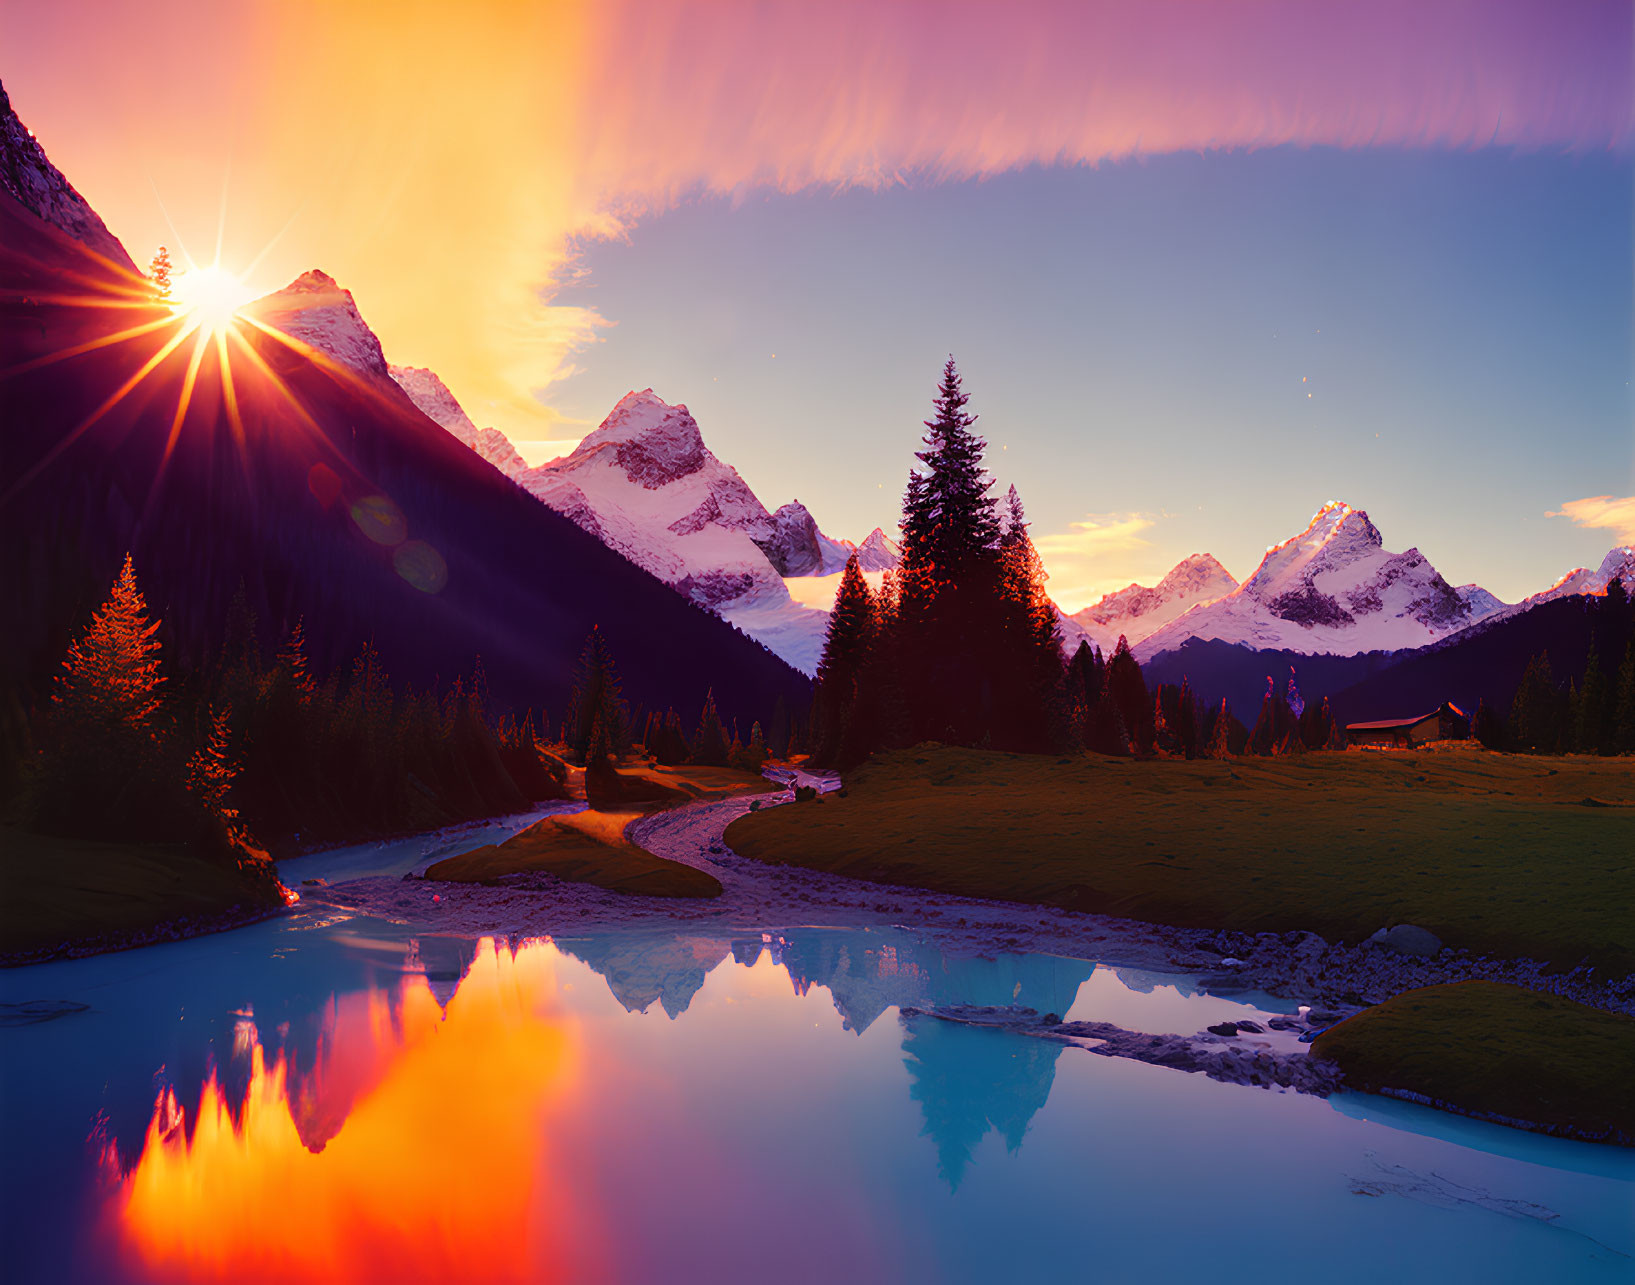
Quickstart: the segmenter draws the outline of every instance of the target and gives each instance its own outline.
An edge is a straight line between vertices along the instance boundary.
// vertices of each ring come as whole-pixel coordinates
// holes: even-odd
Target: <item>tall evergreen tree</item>
[[[48,831],[135,839],[189,837],[166,830],[176,824],[183,783],[167,762],[160,721],[165,681],[159,670],[158,620],[151,620],[128,553],[106,599],[81,635],[71,643],[54,684],[40,752],[29,782],[29,806],[35,824]]]
[[[972,430],[976,417],[965,410],[968,402],[952,357],[945,366],[923,442],[905,492],[902,524],[903,554],[898,583],[895,646],[902,664],[898,671],[911,737],[973,744],[991,737],[998,701],[995,685],[1005,651],[1006,614],[1002,603],[998,521],[983,458],[986,442]]]
[[[146,602],[138,586],[131,556],[127,554],[107,600],[94,614],[86,632],[71,644],[53,688],[54,717],[60,724],[138,733],[149,729],[160,706],[163,679],[159,672],[159,643],[155,637],[160,621],[148,619]]]
[[[698,728],[691,746],[691,760],[699,765],[722,766],[726,764],[728,756],[728,746],[711,688],[707,693]]]
[[[934,403],[935,416],[925,422],[924,449],[915,455],[922,468],[911,471],[905,498],[902,524],[904,568],[943,581],[982,565],[990,566],[1000,532],[994,499],[988,494],[992,482],[983,464],[986,442],[972,430],[977,417],[965,411],[970,399],[963,389],[953,357],[948,358]]]
[[[1529,661],[1513,700],[1510,731],[1512,743],[1520,750],[1544,754],[1560,752],[1563,717],[1563,697],[1555,682],[1547,652],[1541,652]]]
[[[859,701],[859,684],[876,638],[876,603],[860,569],[858,557],[854,552],[846,563],[830,617],[822,655],[819,662],[813,704],[814,744],[813,763],[827,765],[837,763],[854,720],[869,717],[870,711]],[[859,739],[855,730],[850,738]]]
[[[577,666],[564,725],[564,738],[569,754],[579,763],[586,762],[599,721],[603,752],[616,755],[624,752],[629,743],[628,710],[621,696],[621,688],[613,658],[599,627],[594,627],[587,638]]]
[[[1612,713],[1611,688],[1603,671],[1594,633],[1592,630],[1586,663],[1583,683],[1579,691],[1574,732],[1575,748],[1581,753],[1598,754],[1611,751],[1609,728]]]
[[[1126,638],[1122,634],[1106,669],[1106,695],[1116,706],[1132,743],[1131,748],[1135,753],[1149,753],[1153,745],[1153,709],[1141,668]]]
[[[1621,753],[1635,751],[1635,638],[1631,638],[1618,671],[1613,704],[1614,711],[1611,738],[1615,751]]]
[[[997,657],[999,700],[994,729],[999,747],[1017,750],[1062,750],[1071,743],[1061,635],[1056,610],[1045,589],[1047,574],[1031,540],[1020,497],[1013,485],[1007,496],[1007,518],[1001,542],[1001,599],[1006,613],[1005,652]]]

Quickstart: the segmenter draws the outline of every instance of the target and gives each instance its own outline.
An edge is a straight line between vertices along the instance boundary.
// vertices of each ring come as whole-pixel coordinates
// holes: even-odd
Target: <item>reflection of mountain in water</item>
[[[1065,1013],[1094,966],[1086,962],[1039,955],[1007,955],[991,959],[946,956],[942,951],[904,933],[824,930],[792,934],[781,954],[797,993],[804,994],[814,984],[827,987],[847,1029],[862,1033],[889,1007],[964,1004],[991,1006],[1019,1005],[1045,1012]]]
[[[812,929],[727,940],[705,938],[616,934],[556,944],[605,976],[614,995],[627,1010],[645,1010],[656,997],[673,1018],[684,1011],[709,971],[730,954],[739,965],[753,968],[768,951],[774,964],[785,967],[796,994],[805,995],[815,984],[828,990],[845,1029],[861,1034],[890,1007],[930,1007],[950,1005],[1017,1006],[1064,1015],[1095,966],[1087,962],[1040,955],[1007,955],[992,959],[952,957],[904,932]],[[991,1128],[998,1131],[1012,1151],[1019,1147],[1032,1118],[1048,1098],[1060,1045],[920,1018],[909,1029],[903,1044],[913,1100],[920,1104],[943,1178],[956,1187],[977,1145]]]
[[[558,948],[579,959],[605,978],[614,997],[630,1012],[645,1012],[656,999],[672,1020],[684,1012],[703,985],[706,975],[727,957],[734,943],[724,939],[687,936],[646,936],[627,934],[606,934],[587,938],[554,941]]]
[[[1019,1148],[1031,1120],[1048,1098],[1061,1045],[990,1029],[960,1025],[931,1018],[918,1018],[906,1024],[905,1062],[911,1078],[910,1097],[919,1103],[925,1120],[924,1133],[932,1138],[937,1151],[939,1174],[956,1189],[978,1144],[991,1128],[999,1132],[1011,1152]]]

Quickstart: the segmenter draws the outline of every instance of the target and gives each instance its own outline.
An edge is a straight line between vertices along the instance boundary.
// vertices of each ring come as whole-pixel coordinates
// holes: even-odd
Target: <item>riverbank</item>
[[[1318,1035],[1312,1051],[1343,1073],[1347,1087],[1398,1097],[1485,1120],[1551,1134],[1635,1147],[1635,1019],[1519,988],[1475,981],[1406,991]]]
[[[736,934],[818,925],[841,927],[911,926],[951,955],[1055,954],[1191,977],[1199,989],[1224,997],[1266,991],[1304,1009],[1291,1029],[1314,1034],[1409,990],[1463,981],[1498,983],[1616,1013],[1635,1014],[1635,977],[1612,978],[1587,964],[1564,969],[1545,960],[1483,955],[1462,948],[1409,956],[1380,943],[1331,941],[1312,931],[1246,932],[1170,925],[1005,900],[961,897],[758,860],[736,853],[724,839],[729,830],[753,815],[758,825],[770,800],[739,798],[686,805],[631,822],[624,837],[657,857],[706,872],[722,886],[718,898],[673,900],[621,894],[537,871],[505,878],[497,887],[372,877],[309,891],[312,898],[349,910],[387,918],[427,931],[460,935],[570,936],[643,927]],[[1062,1038],[1107,1055],[1132,1057],[1240,1082],[1327,1092],[1332,1076],[1303,1074],[1284,1053],[1273,1057],[1258,1046],[1263,1036],[1213,1037],[1207,1032],[1119,1042],[1111,1030],[1046,1029],[1037,1015],[995,1014],[994,1020],[1046,1038]],[[843,801],[829,794],[824,803],[781,806],[774,812],[799,821]],[[791,782],[835,787],[840,783],[797,773]],[[1455,1041],[1481,1036],[1468,1028],[1450,1032]]]
[[[238,863],[228,854],[205,856],[178,845],[126,845],[41,835],[0,827],[0,880],[0,966],[8,967],[132,948],[241,926],[279,913],[287,902],[269,860],[250,856]]]
[[[969,897],[998,898],[1192,928],[1247,933],[1315,933],[1330,942],[1357,942],[1403,922],[1427,929],[1448,946],[1477,955],[1545,960],[1570,969],[1585,961],[1613,979],[1635,972],[1635,864],[1635,774],[1626,760],[1521,757],[1473,750],[1430,754],[1311,754],[1299,758],[1144,762],[1088,756],[1060,760],[927,745],[876,757],[849,776],[840,795],[735,821],[725,837],[732,850],[767,862]]]

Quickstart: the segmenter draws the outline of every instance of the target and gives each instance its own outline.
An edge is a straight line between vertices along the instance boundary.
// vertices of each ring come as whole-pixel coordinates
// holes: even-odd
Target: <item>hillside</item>
[[[177,415],[194,345],[171,316],[136,299],[142,284],[0,193],[0,539],[7,549],[0,584],[13,626],[0,637],[0,685],[10,694],[38,690],[130,549],[171,658],[193,663],[219,649],[230,602],[241,583],[264,631],[278,634],[302,619],[318,674],[346,665],[371,641],[395,679],[423,688],[468,671],[480,655],[496,699],[562,711],[578,650],[593,624],[605,632],[633,700],[694,716],[712,686],[724,718],[766,718],[780,696],[797,709],[807,700],[807,680],[732,627],[686,600],[520,489],[418,411],[387,379],[370,379],[238,322],[226,344],[232,375],[224,382],[213,344],[206,347],[185,413]]]

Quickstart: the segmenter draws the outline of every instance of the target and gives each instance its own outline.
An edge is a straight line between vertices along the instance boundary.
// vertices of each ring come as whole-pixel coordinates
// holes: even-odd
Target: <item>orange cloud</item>
[[[1547,517],[1567,517],[1580,527],[1611,530],[1620,544],[1635,544],[1635,496],[1621,497],[1602,495],[1565,502],[1561,509],[1547,513]]]
[[[1132,557],[1152,548],[1151,542],[1143,535],[1155,525],[1154,519],[1141,513],[1090,515],[1084,521],[1069,523],[1069,531],[1035,536],[1034,545],[1050,574],[1050,595],[1064,611],[1073,612],[1128,584]]]

